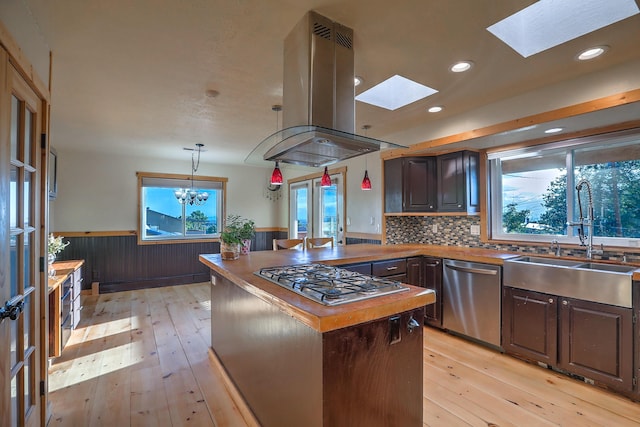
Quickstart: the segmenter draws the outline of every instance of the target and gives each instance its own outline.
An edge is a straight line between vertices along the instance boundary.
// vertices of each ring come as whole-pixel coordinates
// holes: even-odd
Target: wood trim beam
[[[620,93],[573,105],[504,122],[440,138],[417,143],[405,149],[393,149],[381,153],[381,158],[385,160],[398,157],[421,154],[430,149],[477,138],[509,131],[525,127],[565,118],[640,101],[640,88],[626,92]]]

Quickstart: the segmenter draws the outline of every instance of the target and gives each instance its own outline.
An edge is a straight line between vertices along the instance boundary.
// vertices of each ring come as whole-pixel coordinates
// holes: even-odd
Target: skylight
[[[487,28],[493,34],[525,58],[632,16],[640,12],[636,2],[632,0],[541,0]]]
[[[355,100],[387,109],[392,111],[439,92],[436,90],[398,75],[394,76],[371,88],[356,96]]]

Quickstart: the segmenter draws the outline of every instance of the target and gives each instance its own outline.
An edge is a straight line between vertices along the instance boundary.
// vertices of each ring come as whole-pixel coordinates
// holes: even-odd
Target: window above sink
[[[640,188],[640,129],[633,130],[573,139],[554,143],[489,154],[490,168],[490,182],[491,238],[495,240],[510,240],[548,242],[555,239],[563,243],[579,243],[577,227],[566,223],[579,221],[577,192],[574,185],[585,177],[593,187],[594,223],[594,244],[623,247],[640,247]],[[587,206],[586,200],[581,200],[582,206]]]

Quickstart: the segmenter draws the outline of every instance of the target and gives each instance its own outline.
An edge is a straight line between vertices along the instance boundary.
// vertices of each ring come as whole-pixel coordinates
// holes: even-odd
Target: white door
[[[290,185],[290,211],[289,238],[303,238],[310,234],[312,225],[311,217],[312,209],[312,194],[310,181],[304,181]]]
[[[319,178],[313,180],[313,188],[314,192],[312,209],[313,217],[312,237],[333,237],[336,244],[343,244],[344,232],[343,224],[344,188],[342,174],[331,175],[331,187],[321,187]]]

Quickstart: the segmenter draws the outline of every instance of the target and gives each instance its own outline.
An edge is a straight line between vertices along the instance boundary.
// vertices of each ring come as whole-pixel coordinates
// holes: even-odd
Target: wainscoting
[[[136,233],[124,232],[120,235],[100,235],[74,236],[75,233],[65,233],[65,240],[71,243],[59,256],[58,260],[84,259],[82,289],[90,289],[93,282],[100,282],[100,293],[105,293],[191,283],[205,282],[209,280],[209,269],[197,260],[200,254],[219,253],[219,241],[145,245],[138,245]],[[251,250],[272,250],[272,239],[277,238],[286,238],[286,231],[257,231],[251,246]]]

